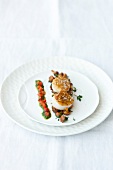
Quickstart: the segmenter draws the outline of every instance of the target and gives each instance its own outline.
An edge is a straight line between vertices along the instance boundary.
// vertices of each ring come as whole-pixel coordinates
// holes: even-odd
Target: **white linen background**
[[[94,63],[106,71],[109,76],[113,79],[113,0],[43,0],[0,0],[0,83],[1,85],[4,79],[9,73],[22,64],[31,60],[51,56],[70,56],[85,59]],[[65,137],[55,137],[40,135],[30,132],[20,127],[8,119],[2,108],[0,103],[0,170],[52,170],[113,170],[113,111],[110,115],[104,122],[95,128],[87,132],[77,135]]]

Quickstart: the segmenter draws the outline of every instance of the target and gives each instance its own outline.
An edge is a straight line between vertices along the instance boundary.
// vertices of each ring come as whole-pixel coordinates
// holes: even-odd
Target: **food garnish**
[[[37,93],[38,97],[38,100],[39,104],[42,109],[43,110],[42,115],[45,119],[49,119],[51,117],[51,113],[48,107],[45,95],[46,93],[44,89],[44,85],[43,85],[42,81],[38,80],[35,81],[36,87],[37,91],[38,89],[38,95]]]

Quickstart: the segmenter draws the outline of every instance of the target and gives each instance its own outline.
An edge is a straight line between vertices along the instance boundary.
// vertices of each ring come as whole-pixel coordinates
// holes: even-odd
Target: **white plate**
[[[41,134],[56,136],[64,136],[81,133],[86,131],[96,126],[106,119],[112,110],[113,106],[113,84],[111,80],[107,75],[106,73],[96,66],[95,65],[83,60],[65,57],[59,57],[61,58],[55,57],[51,57],[43,59],[37,60],[21,66],[9,75],[4,82],[1,89],[1,98],[2,104],[8,116],[16,123],[22,127],[23,127],[33,132],[35,132]],[[79,72],[83,74],[89,78],[92,82],[94,82],[98,89],[99,93],[100,101],[98,107],[92,115],[80,122],[69,126],[57,127],[49,126],[39,123],[36,122],[28,118],[23,110],[20,105],[18,99],[19,91],[24,82],[34,75],[49,69],[50,70],[52,69],[57,70],[57,68],[61,69],[66,69]]]
[[[51,108],[52,108],[52,94],[50,88],[50,84],[48,81],[49,76],[52,74],[51,71],[47,71],[39,73],[36,75],[27,80],[21,88],[19,94],[19,101],[21,106],[25,112],[31,119],[43,124],[55,126],[62,126],[69,125],[77,123],[91,115],[94,112],[98,105],[99,101],[98,89],[97,88],[87,77],[79,73],[73,71],[67,70],[59,70],[58,68],[58,71],[66,73],[69,77],[74,86],[76,86],[77,90],[76,94],[78,95],[82,95],[83,97],[81,102],[76,99],[76,97],[75,96],[74,106],[72,110],[73,111],[68,117],[68,121],[67,121],[64,123],[62,123],[56,119],[56,117]],[[51,111],[51,115],[52,115],[50,119],[44,119],[41,113],[42,113],[42,109],[40,107],[37,100],[37,90],[35,87],[35,80],[41,80],[44,84],[44,88],[46,92],[46,95],[47,103]]]

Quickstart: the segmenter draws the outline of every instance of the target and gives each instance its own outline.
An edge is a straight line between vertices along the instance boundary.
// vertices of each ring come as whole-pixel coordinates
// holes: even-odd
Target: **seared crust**
[[[72,96],[70,95],[65,91],[60,91],[59,93],[54,95],[55,98],[59,105],[64,106],[68,106],[73,104],[74,100]]]
[[[68,80],[69,79],[62,76],[60,76],[56,77],[54,80],[53,78],[52,85],[53,86],[55,86],[53,87],[59,91],[64,90],[65,91],[69,91],[69,90],[71,86],[70,81]]]

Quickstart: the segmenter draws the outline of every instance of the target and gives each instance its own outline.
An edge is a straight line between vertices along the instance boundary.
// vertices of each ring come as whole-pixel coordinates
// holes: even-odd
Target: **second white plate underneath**
[[[73,84],[77,89],[76,95],[82,95],[83,97],[81,102],[76,99],[76,96],[75,99],[74,106],[72,110],[73,111],[69,116],[68,121],[64,122],[66,123],[61,123],[56,117],[54,113],[53,113],[51,109],[52,105],[51,106],[52,99],[52,95],[50,89],[50,83],[48,83],[48,79],[49,77],[52,73],[49,71],[43,72],[36,75],[35,75],[26,81],[22,86],[19,93],[19,102],[22,108],[29,117],[30,118],[35,121],[48,125],[57,126],[62,126],[74,124],[79,122],[83,120],[89,116],[94,112],[97,107],[99,103],[99,97],[98,90],[94,83],[88,78],[82,74],[81,74],[77,72],[62,70],[60,71],[67,73]],[[46,96],[47,102],[52,114],[51,118],[47,120],[43,118],[42,114],[42,109],[39,107],[37,95],[37,91],[35,87],[35,80],[41,80],[44,84],[44,88],[46,92]]]

